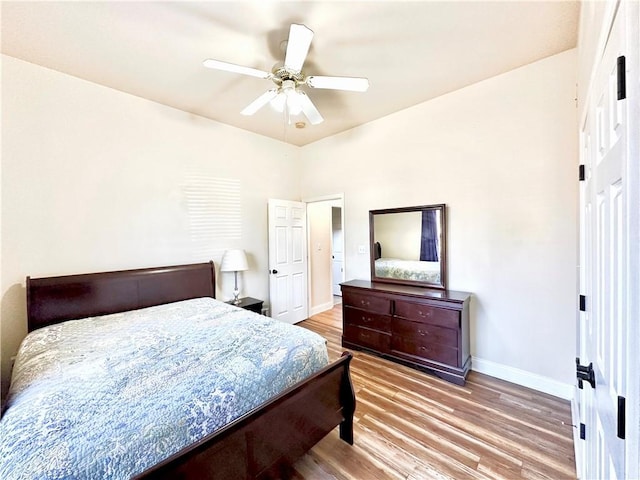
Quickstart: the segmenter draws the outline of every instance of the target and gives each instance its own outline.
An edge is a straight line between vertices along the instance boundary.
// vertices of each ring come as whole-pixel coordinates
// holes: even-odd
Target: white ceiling
[[[33,63],[243,129],[301,146],[576,46],[579,4],[572,1],[502,1],[495,2],[429,1],[355,1],[237,2],[1,2],[2,53]],[[288,37],[290,23],[302,23],[316,32],[303,70],[305,74],[369,77],[370,87],[366,93],[305,89],[326,120],[321,124],[300,129],[285,124],[284,117],[267,106],[250,118],[239,114],[244,107],[273,85],[270,81],[201,67],[203,59],[212,58],[268,71],[285,56],[279,44]]]

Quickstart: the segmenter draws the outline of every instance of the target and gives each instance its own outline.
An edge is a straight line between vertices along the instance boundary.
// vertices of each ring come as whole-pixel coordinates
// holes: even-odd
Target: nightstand
[[[244,297],[239,299],[240,303],[234,305],[241,308],[252,311],[261,315],[263,303],[265,301],[249,297]],[[233,301],[228,301],[228,303],[233,305]]]

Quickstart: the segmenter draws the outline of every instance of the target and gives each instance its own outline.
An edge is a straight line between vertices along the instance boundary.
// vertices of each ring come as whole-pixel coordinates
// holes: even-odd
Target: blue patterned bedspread
[[[33,331],[22,343],[14,368],[11,387],[4,413],[0,421],[0,479],[125,479],[141,472],[195,441],[216,430],[328,364],[325,340],[313,332],[273,320],[210,298],[200,298],[130,312],[67,322]]]

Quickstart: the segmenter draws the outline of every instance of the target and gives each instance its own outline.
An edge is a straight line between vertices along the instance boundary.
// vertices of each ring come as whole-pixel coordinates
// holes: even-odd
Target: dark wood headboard
[[[63,276],[38,278],[26,277],[28,330],[32,331],[39,328],[67,320],[121,312],[200,297],[215,297],[215,271],[213,262],[194,264]]]

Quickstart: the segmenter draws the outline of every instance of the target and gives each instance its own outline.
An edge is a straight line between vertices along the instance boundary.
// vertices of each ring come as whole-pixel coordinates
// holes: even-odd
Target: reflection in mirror
[[[445,239],[445,205],[422,206],[370,211],[371,265],[372,280],[425,286],[435,288],[445,288]]]

